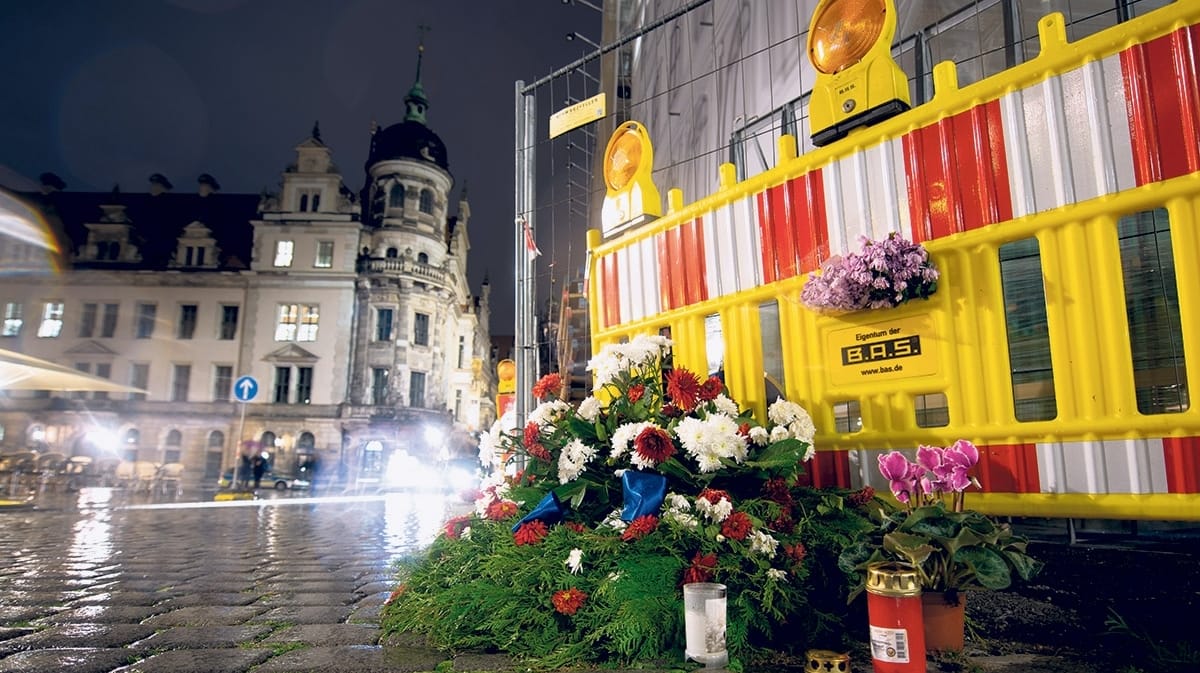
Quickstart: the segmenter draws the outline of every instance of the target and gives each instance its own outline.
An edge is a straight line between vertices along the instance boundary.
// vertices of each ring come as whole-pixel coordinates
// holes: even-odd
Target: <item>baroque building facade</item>
[[[407,95],[404,120],[385,128],[373,127],[362,190],[348,188],[317,128],[295,148],[295,161],[284,170],[279,193],[224,194],[213,176],[201,175],[195,193],[177,193],[167,178],[155,173],[146,193],[71,192],[54,174],[43,174],[41,192],[8,192],[42,217],[46,240],[0,235],[0,347],[60,363],[146,391],[132,394],[0,390],[0,448],[90,456],[99,464],[119,461],[182,462],[188,480],[214,479],[244,454],[265,451],[275,472],[312,474],[348,485],[377,482],[395,451],[432,463],[474,453],[475,435],[495,418],[495,369],[490,345],[488,281],[474,294],[467,282],[470,210],[464,186],[452,204],[453,181],[445,145],[428,126],[419,61],[416,82]],[[235,385],[252,376],[258,391],[250,401],[240,402],[251,386]]]

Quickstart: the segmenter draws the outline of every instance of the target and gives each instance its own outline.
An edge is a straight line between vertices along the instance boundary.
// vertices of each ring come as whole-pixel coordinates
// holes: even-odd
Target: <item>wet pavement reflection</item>
[[[0,673],[7,671],[247,671],[351,670],[364,672],[396,670],[379,651],[378,614],[394,586],[392,568],[397,561],[428,546],[448,517],[465,512],[469,506],[452,498],[411,493],[370,496],[316,497],[268,494],[264,499],[213,503],[211,493],[160,502],[105,487],[64,494],[42,494],[34,508],[0,510],[0,574]],[[314,668],[314,663],[328,659],[329,665]]]

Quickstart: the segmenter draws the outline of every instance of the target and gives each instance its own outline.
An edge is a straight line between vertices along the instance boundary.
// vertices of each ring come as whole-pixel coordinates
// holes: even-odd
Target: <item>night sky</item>
[[[45,170],[59,174],[71,190],[145,192],[150,173],[164,173],[179,191],[192,191],[201,172],[215,176],[224,192],[255,193],[279,190],[280,176],[316,120],[348,187],[356,192],[362,187],[372,119],[384,127],[403,120],[403,98],[414,81],[420,25],[428,25],[421,79],[430,102],[427,123],[446,143],[455,184],[450,211],[456,212],[459,191],[466,181],[472,210],[470,284],[476,293],[486,272],[492,284],[492,333],[513,332],[513,251],[514,81],[534,82],[582,56],[587,47],[563,37],[574,30],[599,42],[600,13],[588,6],[564,4],[559,0],[66,0],[30,2],[0,1],[0,62],[6,91],[0,109],[0,184],[21,189]]]

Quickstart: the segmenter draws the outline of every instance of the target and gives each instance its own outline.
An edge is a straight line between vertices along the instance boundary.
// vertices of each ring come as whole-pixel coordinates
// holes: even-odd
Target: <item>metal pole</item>
[[[531,237],[534,231],[533,204],[534,156],[533,152],[535,97],[521,93],[525,83],[519,79],[515,85],[515,218],[515,252],[514,267],[516,303],[514,357],[517,366],[515,386],[515,411],[517,427],[523,427],[532,406],[532,385],[536,367],[536,342],[533,328],[535,311],[534,270],[534,259],[526,245],[526,229]]]
[[[240,403],[241,410],[239,427],[237,441],[235,442],[230,483],[230,491],[236,490],[235,485],[237,481],[240,458],[241,447],[243,440],[246,408],[247,402]]]

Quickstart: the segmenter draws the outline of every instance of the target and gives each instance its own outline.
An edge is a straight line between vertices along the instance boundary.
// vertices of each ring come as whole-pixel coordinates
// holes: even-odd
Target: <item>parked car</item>
[[[310,485],[309,481],[296,477],[279,474],[267,470],[263,475],[260,481],[260,488],[273,488],[280,491],[287,490],[301,490],[308,489]],[[221,488],[228,488],[231,482],[232,470],[226,470],[220,478],[217,485]]]

